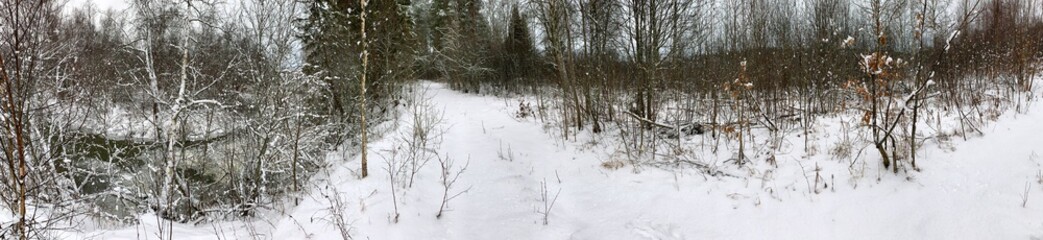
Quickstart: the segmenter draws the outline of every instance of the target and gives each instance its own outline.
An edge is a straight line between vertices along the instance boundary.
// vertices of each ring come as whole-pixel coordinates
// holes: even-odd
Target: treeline
[[[374,37],[369,42],[384,56],[373,55],[379,63],[395,67],[377,66],[366,74],[372,81],[370,98],[388,97],[395,83],[414,78],[446,80],[455,88],[467,92],[529,91],[536,86],[555,86],[563,92],[568,124],[580,130],[589,125],[599,132],[602,119],[615,117],[613,105],[632,106],[627,110],[654,121],[662,98],[657,93],[667,89],[692,93],[717,94],[738,75],[743,61],[755,93],[780,98],[795,90],[806,93],[817,108],[835,107],[834,95],[823,94],[865,76],[859,65],[864,56],[876,51],[919,67],[902,68],[902,74],[935,73],[934,81],[948,88],[961,88],[969,76],[1013,77],[1015,81],[1024,83],[1041,51],[1041,2],[1032,0],[860,1],[815,0],[798,2],[775,0],[724,1],[701,0],[538,0],[526,1],[429,0],[423,1],[379,1],[366,10],[373,16],[384,16],[365,31]],[[325,16],[340,16],[344,19],[307,25],[305,39],[310,72],[322,72],[327,79],[358,79],[359,1],[317,1],[312,4],[310,24]],[[623,92],[634,95],[624,103],[610,97]],[[914,84],[901,80],[896,87],[910,91]],[[345,87],[337,96],[358,96]],[[341,99],[332,104],[346,106],[350,99]],[[318,31],[319,28],[342,29],[337,31]],[[949,91],[950,96],[957,97],[959,91]]]
[[[306,31],[307,47],[307,62],[328,79],[348,79],[352,86],[362,76],[376,80],[366,85],[379,91],[359,95],[359,89],[330,89],[346,99],[331,98],[332,105],[358,105],[358,99],[394,99],[395,84],[415,78],[438,79],[461,91],[474,93],[539,92],[548,87],[554,89],[552,104],[535,108],[541,113],[552,110],[564,138],[586,130],[601,132],[605,126],[636,118],[644,130],[663,125],[660,120],[709,123],[715,139],[721,129],[738,136],[741,147],[743,127],[751,124],[744,113],[768,120],[800,114],[805,129],[812,124],[815,115],[852,107],[862,112],[885,165],[898,170],[897,158],[910,155],[909,167],[913,169],[920,109],[930,99],[945,109],[963,109],[997,93],[1009,99],[1031,88],[1030,79],[1043,52],[1043,3],[1037,0],[871,0],[861,1],[819,0],[806,1],[762,0],[723,1],[705,0],[450,0],[382,1],[364,9],[362,1],[312,1],[309,25],[314,29],[342,29],[335,31]],[[384,55],[373,58],[380,64],[399,64],[391,71],[377,65],[374,71],[360,72],[359,54],[365,44],[375,44]],[[686,101],[682,116],[665,116],[664,106]],[[360,29],[364,13],[378,17],[368,29]],[[961,124],[974,130],[970,117],[961,117]],[[340,16],[340,20],[320,21],[316,16]],[[325,60],[328,55],[346,57],[342,62]],[[363,44],[356,39],[367,34],[374,37]],[[327,47],[323,44],[346,44],[343,48]],[[909,138],[896,136],[896,129],[907,134]],[[914,106],[910,112],[895,106]]]
[[[645,149],[660,142],[657,136],[645,136],[644,131],[669,125],[662,122],[706,123],[715,139],[722,133],[739,142],[737,163],[744,163],[743,136],[750,135],[750,126],[758,122],[777,132],[776,120],[797,116],[806,132],[818,114],[857,110],[885,168],[916,170],[916,149],[923,138],[918,131],[924,108],[953,109],[959,112],[962,131],[975,131],[986,118],[979,110],[976,118],[965,109],[990,101],[1010,100],[1019,102],[1023,92],[1029,91],[1043,50],[1043,2],[1032,0],[892,0],[843,1],[833,0],[794,1],[770,0],[720,1],[705,0],[557,0],[501,1],[491,7],[474,1],[416,1],[408,7],[417,17],[418,63],[415,69],[422,77],[446,80],[452,87],[467,92],[536,92],[545,87],[553,87],[554,103],[536,109],[551,111],[565,139],[585,130],[601,132],[607,124],[617,127],[642,126],[631,130],[630,149]],[[636,158],[657,158],[654,152],[636,153]]]
[[[542,0],[507,2],[510,8],[487,7],[478,14],[509,10],[508,18],[475,17],[472,9],[480,3],[433,0],[425,5],[415,6],[418,17],[417,34],[422,51],[418,58],[428,60],[417,66],[421,77],[443,78],[468,91],[479,91],[475,79],[485,84],[511,86],[533,83],[556,84],[578,96],[590,95],[594,88],[623,89],[641,94],[657,89],[711,92],[720,90],[721,83],[734,79],[739,69],[739,62],[746,61],[755,90],[789,89],[809,87],[824,88],[838,87],[849,80],[860,78],[862,73],[858,66],[861,56],[877,49],[908,61],[931,61],[947,50],[945,61],[928,64],[928,70],[943,75],[936,82],[948,84],[970,74],[1016,75],[1023,83],[1031,65],[1041,54],[1041,2],[1028,0],[878,1],[851,1],[818,0],[795,3],[791,1],[624,0]],[[465,45],[442,41],[445,36],[455,36],[457,32],[467,32]],[[471,22],[476,18],[490,21],[447,28],[442,23]],[[874,14],[880,15],[880,30],[876,31]],[[656,100],[637,98],[638,106]],[[460,54],[448,54],[461,48],[467,49]],[[456,69],[463,72],[442,71],[438,69]],[[485,57],[466,57],[469,53]],[[881,44],[877,36],[887,38]]]

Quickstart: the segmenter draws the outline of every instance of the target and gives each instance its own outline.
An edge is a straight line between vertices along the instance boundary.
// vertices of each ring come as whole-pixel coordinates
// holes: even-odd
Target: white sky
[[[128,0],[69,0],[66,7],[73,7],[77,8],[85,6],[89,3],[94,5],[98,10],[103,10],[110,9],[119,11],[120,10],[124,10],[129,7]]]

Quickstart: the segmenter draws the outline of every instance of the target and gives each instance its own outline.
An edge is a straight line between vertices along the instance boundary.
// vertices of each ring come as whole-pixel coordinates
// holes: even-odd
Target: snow
[[[713,177],[690,170],[673,170],[625,165],[616,169],[603,167],[605,163],[627,162],[610,132],[599,135],[580,134],[577,140],[561,140],[555,129],[531,118],[515,118],[519,99],[478,96],[451,91],[442,83],[422,82],[436,110],[444,114],[441,139],[433,150],[468,166],[454,189],[469,191],[449,202],[449,211],[440,219],[435,218],[442,195],[438,163],[434,160],[421,170],[414,186],[397,190],[400,222],[392,223],[393,206],[389,178],[382,167],[385,160],[401,149],[401,140],[393,135],[410,131],[409,116],[387,125],[385,137],[370,143],[370,177],[358,180],[358,156],[339,151],[330,155],[332,166],[315,177],[295,208],[290,199],[285,208],[264,214],[253,221],[214,222],[197,225],[173,224],[175,239],[342,239],[337,217],[341,216],[353,239],[1016,239],[1043,238],[1043,144],[1043,104],[1032,104],[1027,114],[1019,115],[1009,111],[995,123],[982,128],[984,135],[966,140],[928,140],[918,156],[919,172],[895,174],[881,168],[871,146],[850,162],[823,151],[849,137],[845,135],[859,117],[823,117],[809,138],[818,153],[804,151],[804,137],[790,137],[774,156],[778,167],[770,167],[758,160],[748,168],[738,168],[722,161],[732,153],[690,149],[704,162],[742,177]],[[140,225],[111,229],[98,229],[66,235],[69,239],[155,239],[158,226],[154,216],[145,215]],[[540,191],[543,182],[552,196],[561,191],[545,226],[542,221]],[[765,151],[765,136],[750,145],[751,152]],[[1024,208],[1021,203],[1026,192],[1030,198]],[[854,144],[852,153],[865,145]]]
[[[855,44],[855,40],[854,37],[850,36],[846,36],[848,37],[842,42],[841,47],[842,48],[850,47],[854,45]]]
[[[953,40],[962,32],[959,30],[954,30],[950,35],[946,43],[946,45],[944,49],[945,51],[949,51],[952,45]]]
[[[13,224],[17,221],[15,216],[13,215],[14,213],[10,211],[0,211],[0,226],[7,226]]]

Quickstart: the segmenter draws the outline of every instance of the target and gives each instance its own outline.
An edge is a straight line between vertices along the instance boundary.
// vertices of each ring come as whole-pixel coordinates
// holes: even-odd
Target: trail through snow
[[[918,162],[924,171],[899,175],[875,172],[851,183],[848,169],[824,169],[824,179],[838,185],[817,195],[807,191],[805,174],[796,175],[781,170],[772,178],[714,178],[691,172],[677,172],[645,167],[636,172],[629,166],[614,170],[600,166],[615,156],[611,142],[595,142],[588,136],[578,141],[563,141],[533,118],[516,118],[517,101],[453,92],[440,83],[422,82],[435,107],[444,113],[444,132],[438,152],[455,160],[460,167],[469,162],[454,191],[470,190],[449,202],[449,211],[440,219],[435,218],[442,192],[437,161],[432,160],[419,174],[413,187],[398,190],[400,222],[392,223],[393,203],[383,161],[400,145],[393,131],[370,145],[370,177],[357,180],[358,156],[335,161],[335,165],[315,178],[300,204],[270,221],[182,227],[197,230],[178,232],[187,238],[214,239],[250,238],[244,234],[259,234],[261,239],[342,239],[334,217],[340,212],[354,239],[1043,239],[1043,190],[1039,177],[1043,161],[1043,104],[1034,104],[1028,114],[1006,114],[985,129],[984,136],[954,143],[954,152],[927,143]],[[809,160],[799,158],[800,152],[778,157],[778,168],[811,172],[815,161],[831,161],[826,153]],[[155,237],[146,233],[150,227],[138,227],[133,230],[113,230],[85,235],[104,239]],[[545,182],[551,196],[560,191],[555,205],[550,211],[547,226],[541,220],[540,182]],[[1025,207],[1021,206],[1027,183],[1029,199]]]

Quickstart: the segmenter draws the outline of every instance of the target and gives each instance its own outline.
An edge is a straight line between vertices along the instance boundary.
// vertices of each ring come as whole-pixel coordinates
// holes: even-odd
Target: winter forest
[[[0,239],[838,239],[1043,239],[1043,89],[1034,83],[1043,81],[1043,0],[0,0]]]

